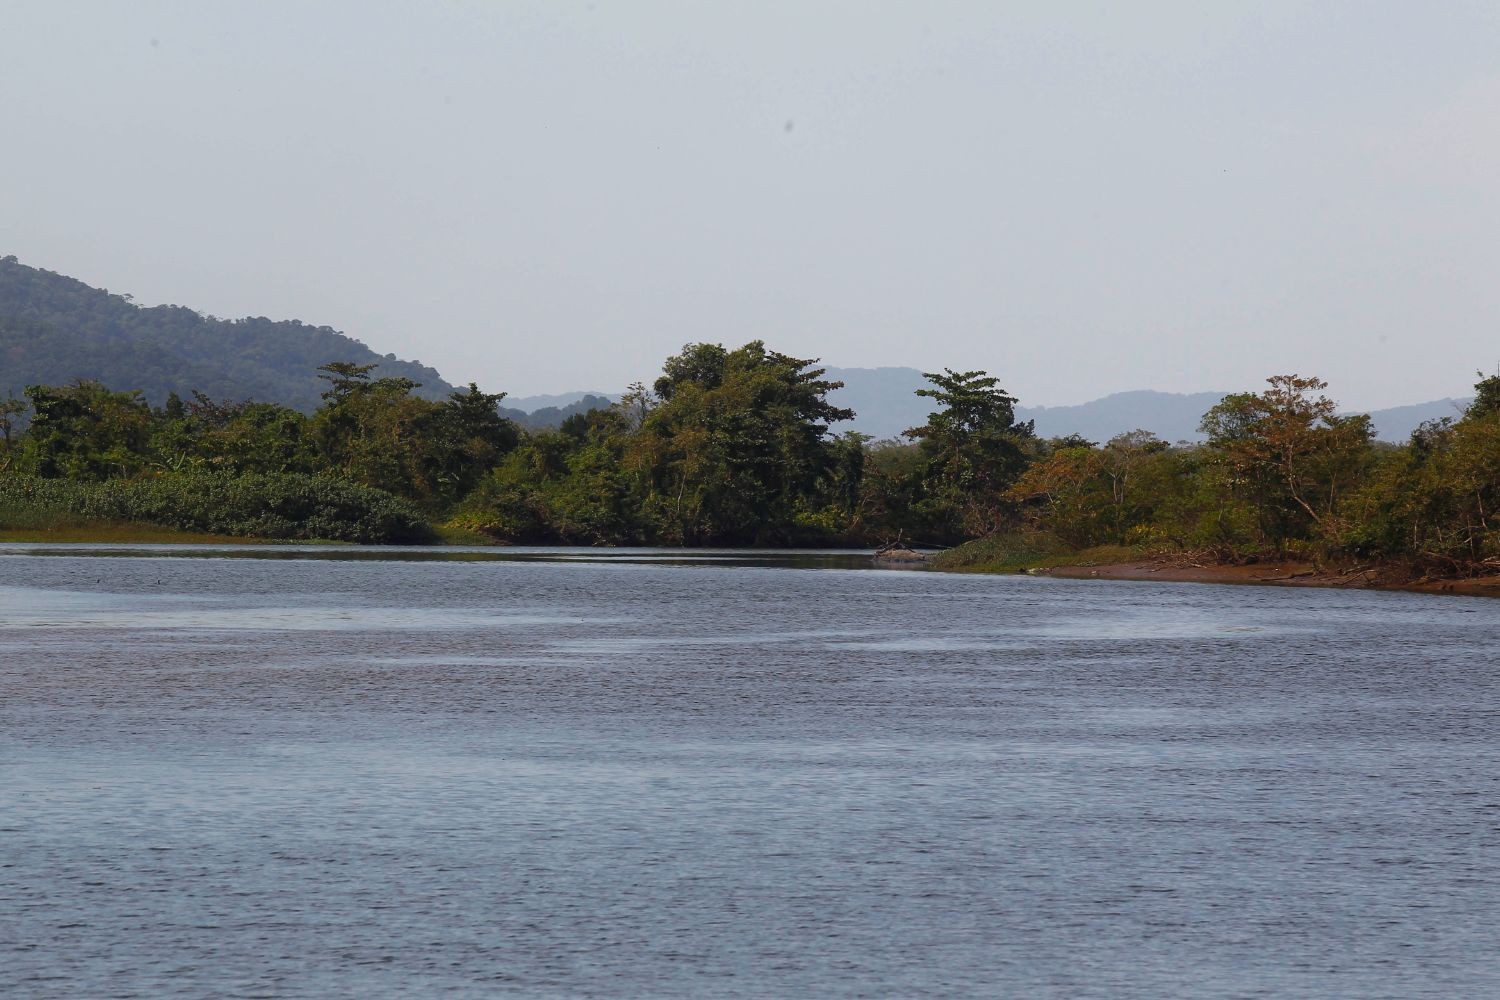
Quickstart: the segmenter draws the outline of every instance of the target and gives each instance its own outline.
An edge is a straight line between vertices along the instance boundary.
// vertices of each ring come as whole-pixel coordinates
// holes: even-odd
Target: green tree
[[[612,410],[595,410],[568,418],[560,429],[526,434],[460,506],[455,524],[516,542],[583,544],[621,544],[642,541],[637,515],[639,504],[631,489],[631,479],[622,462],[627,437],[625,416]]]
[[[659,402],[645,414],[625,459],[635,476],[643,514],[657,538],[682,544],[787,542],[795,536],[798,518],[833,473],[838,456],[827,436],[830,423],[852,418],[852,411],[834,406],[825,397],[843,383],[827,380],[815,360],[801,359],[767,350],[762,342],[756,340],[732,352],[717,344],[691,344],[667,361],[653,388]]]
[[[1081,548],[1099,544],[1104,537],[1111,500],[1105,470],[1108,459],[1105,452],[1090,445],[1067,444],[1050,450],[1048,454],[1032,463],[1006,492],[1005,498],[1023,505],[1036,527],[1051,532],[1068,544]]]
[[[355,393],[367,387],[370,382],[370,374],[378,365],[372,363],[361,365],[352,362],[336,361],[319,366],[318,378],[327,382],[329,387],[321,394],[326,403],[337,404],[346,400]]]
[[[430,432],[441,405],[412,394],[419,384],[403,377],[371,379],[369,373],[375,366],[336,362],[321,367],[330,388],[324,393],[325,403],[314,415],[311,430],[325,466],[358,483],[428,504],[443,494],[439,477],[444,463],[432,455],[434,440]]]
[[[456,391],[428,415],[428,432],[432,438],[425,452],[428,467],[424,479],[435,484],[442,499],[451,503],[465,495],[518,444],[519,432],[515,424],[499,414],[499,407],[506,393],[488,394],[481,391],[473,382],[464,390]]]
[[[148,443],[151,426],[151,411],[139,392],[115,392],[94,381],[80,380],[66,387],[30,386],[24,390],[34,413],[26,436],[30,470],[45,478],[70,478],[96,480],[137,474],[149,465]]]
[[[1500,375],[1485,376],[1482,372],[1476,372],[1480,379],[1475,385],[1475,398],[1465,412],[1465,416],[1472,419],[1480,419],[1496,413],[1500,413]]]
[[[1173,490],[1160,468],[1170,447],[1150,432],[1137,430],[1115,436],[1101,448],[1075,437],[1054,440],[1046,454],[1036,459],[1006,494],[1009,499],[1026,505],[1031,520],[1074,546],[1087,547],[1109,541],[1130,545],[1151,534],[1150,528],[1164,500]]]
[[[170,417],[173,409],[170,404],[164,409],[153,445],[163,466],[177,471],[186,466],[239,474],[307,472],[317,471],[316,450],[311,439],[309,419],[294,410],[272,403],[215,401],[195,390],[191,401],[180,405],[184,415],[176,420]]]
[[[1457,423],[1447,419],[1425,423],[1414,432],[1407,447],[1384,455],[1356,499],[1356,513],[1341,539],[1351,554],[1410,564],[1416,572],[1452,575],[1495,572],[1500,566],[1500,424],[1500,377],[1482,377],[1476,387],[1476,399]]]
[[[15,431],[20,417],[27,411],[28,404],[11,396],[0,401],[0,472],[11,465],[14,453]]]
[[[1289,540],[1333,535],[1341,499],[1359,481],[1369,457],[1372,434],[1368,416],[1338,416],[1336,403],[1320,392],[1328,386],[1320,379],[1292,374],[1267,378],[1269,388],[1260,393],[1229,395],[1206,414],[1201,425],[1209,444],[1232,475],[1233,488],[1244,494],[1256,509],[1264,540],[1279,547]]]
[[[933,399],[941,407],[930,414],[925,425],[907,430],[903,434],[918,443],[925,461],[923,504],[954,534],[977,536],[995,531],[1005,522],[1009,509],[1003,495],[1025,468],[1036,440],[1031,422],[1017,423],[1014,412],[1015,399],[999,387],[999,380],[981,371],[956,372],[946,368],[943,373],[923,373],[933,387],[916,390],[918,395]]]
[[[1133,509],[1140,474],[1151,462],[1153,457],[1167,451],[1168,445],[1151,432],[1138,429],[1111,437],[1101,450],[1100,472],[1108,484],[1115,540],[1125,542],[1129,533],[1141,520],[1139,512]]]

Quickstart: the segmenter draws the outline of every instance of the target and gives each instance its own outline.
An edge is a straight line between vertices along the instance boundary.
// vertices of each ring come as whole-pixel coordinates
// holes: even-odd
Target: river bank
[[[252,537],[187,531],[136,522],[89,522],[85,523],[66,523],[55,526],[0,527],[0,543],[28,543],[158,544],[265,544],[268,540]]]
[[[1018,533],[975,540],[937,554],[928,564],[935,571],[993,574],[1021,573],[1061,578],[1335,588],[1465,594],[1500,597],[1500,572],[1471,577],[1432,578],[1415,576],[1407,568],[1389,564],[1365,564],[1337,570],[1298,559],[1266,559],[1245,563],[1219,563],[1203,554],[1155,551],[1116,545],[1077,550],[1046,533]]]
[[[1425,593],[1450,593],[1474,596],[1500,597],[1500,575],[1446,579],[1403,579],[1392,570],[1379,567],[1368,567],[1339,572],[1320,569],[1309,563],[1291,561],[1242,565],[1201,564],[1164,560],[1135,560],[1097,565],[1075,565],[1033,568],[1028,573],[1068,579],[1102,579],[1132,581],[1179,582],[1409,591]]]
[[[985,539],[924,557],[885,559],[877,549],[874,561],[902,568],[929,568],[942,572],[1001,574],[1021,573],[1059,578],[1358,589],[1500,597],[1500,574],[1451,579],[1412,579],[1389,567],[1372,566],[1334,572],[1299,560],[1242,564],[1199,563],[1182,554],[1146,556],[1123,547],[1109,546],[1077,552],[1060,552],[1033,540],[1019,543],[1014,539]],[[192,544],[320,544],[316,541],[276,539],[184,531],[144,523],[79,519],[51,525],[0,526],[0,543]],[[459,547],[509,548],[484,535],[438,526],[433,543]]]

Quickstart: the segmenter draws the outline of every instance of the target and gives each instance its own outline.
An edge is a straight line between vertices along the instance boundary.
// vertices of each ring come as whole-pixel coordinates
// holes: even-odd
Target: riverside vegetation
[[[1274,376],[1263,391],[1229,395],[1203,416],[1203,444],[1173,444],[1136,430],[1103,442],[1038,438],[995,378],[981,371],[929,373],[929,419],[893,441],[830,430],[853,415],[826,399],[837,386],[814,361],[781,354],[756,341],[736,349],[700,342],[667,359],[653,385],[635,384],[619,403],[570,417],[556,430],[527,430],[501,414],[502,397],[470,386],[433,401],[407,376],[375,377],[375,365],[333,361],[317,370],[325,390],[311,415],[271,403],[218,401],[198,392],[152,407],[141,394],[86,381],[27,387],[23,398],[0,401],[0,531],[27,537],[125,524],[215,535],[378,542],[453,540],[523,543],[767,546],[866,545],[895,539],[956,548],[936,561],[940,567],[993,569],[1172,552],[1223,562],[1289,556],[1326,564],[1379,564],[1415,576],[1477,576],[1500,568],[1500,377],[1481,378],[1474,403],[1460,417],[1423,424],[1403,446],[1376,442],[1366,416],[1341,416],[1316,377]]]

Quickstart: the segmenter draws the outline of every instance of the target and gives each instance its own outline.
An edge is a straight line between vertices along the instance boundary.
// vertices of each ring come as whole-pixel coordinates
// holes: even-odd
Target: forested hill
[[[317,367],[335,360],[378,365],[375,376],[405,377],[423,384],[416,394],[438,400],[454,390],[432,367],[377,354],[359,341],[330,328],[257,317],[234,320],[211,318],[183,306],[140,307],[127,298],[56,273],[26,266],[13,257],[0,258],[0,397],[18,396],[28,384],[65,384],[77,379],[93,379],[115,389],[140,389],[151,404],[159,405],[174,391],[185,397],[195,389],[215,399],[275,402],[309,413],[317,407],[326,384],[317,379]]]

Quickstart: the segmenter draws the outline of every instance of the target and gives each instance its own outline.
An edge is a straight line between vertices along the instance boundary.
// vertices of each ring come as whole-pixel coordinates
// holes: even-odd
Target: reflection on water
[[[1500,915],[1500,741],[1496,604],[1465,598],[870,571],[859,554],[207,547],[8,546],[0,553],[0,996],[1068,996],[1486,996],[1500,991],[1493,926]]]

